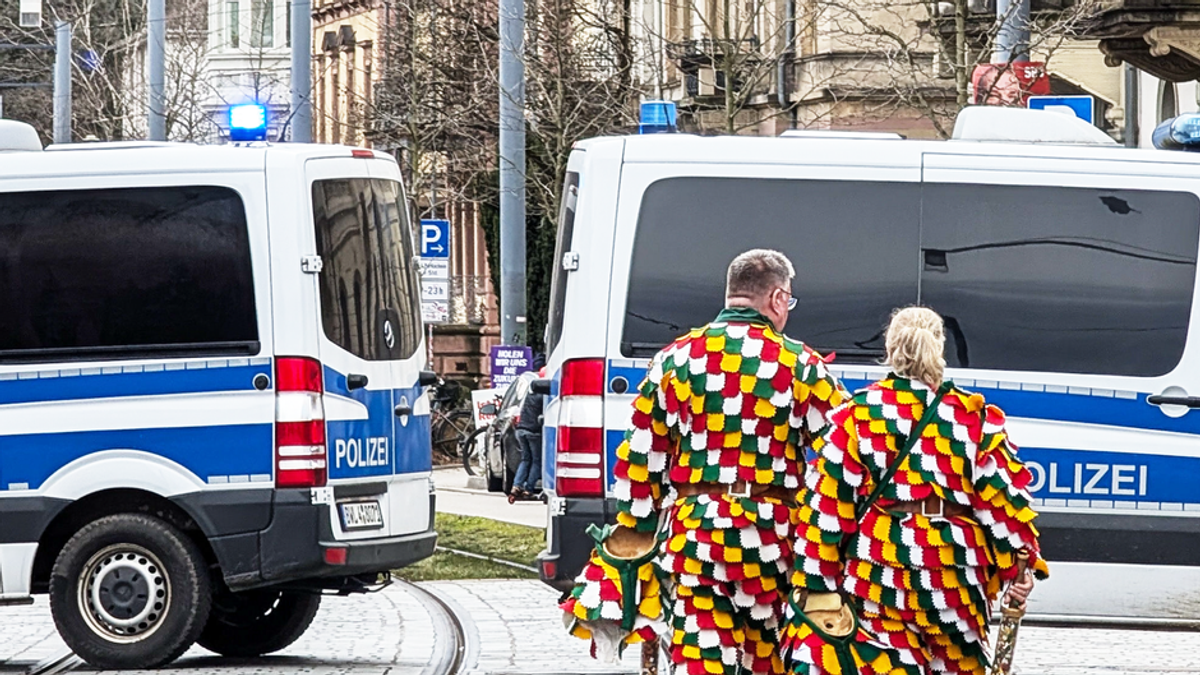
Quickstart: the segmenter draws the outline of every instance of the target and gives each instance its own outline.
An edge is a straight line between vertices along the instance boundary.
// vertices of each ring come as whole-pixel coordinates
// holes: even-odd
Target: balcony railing
[[[666,48],[667,54],[670,59],[678,61],[682,64],[693,63],[702,63],[711,64],[723,54],[727,53],[746,54],[755,52],[759,49],[760,43],[756,35],[745,39],[719,39],[708,37],[684,40],[679,42],[667,43]]]

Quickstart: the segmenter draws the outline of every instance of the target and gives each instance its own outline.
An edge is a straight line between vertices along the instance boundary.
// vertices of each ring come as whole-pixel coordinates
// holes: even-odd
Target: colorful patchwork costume
[[[725,309],[713,323],[685,334],[656,355],[635,401],[631,428],[617,453],[615,494],[619,502],[618,524],[639,532],[659,532],[664,621],[671,629],[672,659],[690,674],[781,673],[784,669],[776,645],[791,560],[795,494],[802,482],[805,445],[825,427],[827,416],[847,395],[827,370],[821,356],[801,343],[780,335],[757,310]],[[581,621],[621,618],[621,603],[641,610],[629,642],[652,638],[659,586],[655,575],[642,571],[639,592],[622,601],[620,575],[598,553],[585,568],[563,609]],[[575,635],[591,636],[577,625]]]
[[[817,454],[801,492],[794,586],[815,591],[842,590],[858,599],[862,627],[898,651],[899,661],[911,672],[983,675],[987,665],[987,615],[1004,582],[1016,577],[1016,553],[1022,549],[1029,551],[1031,568],[1041,578],[1048,570],[1038,556],[1037,530],[1027,488],[1032,475],[1016,457],[1016,448],[1007,440],[1002,410],[984,403],[983,397],[950,386],[918,441],[860,523],[854,520],[855,505],[870,494],[936,393],[920,382],[892,375],[857,392],[850,401],[833,412],[826,433],[813,444]],[[845,674],[813,653],[814,640],[802,622],[790,621],[784,635],[785,652],[797,672]]]

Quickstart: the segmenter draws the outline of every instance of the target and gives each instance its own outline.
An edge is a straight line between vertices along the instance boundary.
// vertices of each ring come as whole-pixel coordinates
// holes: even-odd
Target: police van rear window
[[[245,210],[240,196],[230,188],[210,186],[174,186],[168,187],[14,192],[0,193],[0,342],[0,361],[35,361],[199,354],[256,354],[259,350],[252,269]]]
[[[838,363],[877,363],[883,355],[883,330],[892,309],[916,303],[930,306],[946,318],[946,360],[950,367],[1155,377],[1173,371],[1183,355],[1192,307],[1200,224],[1200,200],[1192,193],[1063,187],[724,178],[670,178],[650,185],[643,199],[634,247],[621,351],[625,356],[648,357],[683,331],[711,320],[722,304],[725,267],[738,253],[754,247],[778,248],[791,258],[798,273],[791,289],[798,300],[785,331],[824,352],[836,351]]]
[[[409,358],[414,354],[420,340],[419,288],[414,267],[411,231],[400,184],[393,181],[346,178],[315,181],[312,188],[315,232],[318,252],[322,257],[323,269],[319,276],[322,323],[327,339],[351,353],[366,360],[397,360]]]

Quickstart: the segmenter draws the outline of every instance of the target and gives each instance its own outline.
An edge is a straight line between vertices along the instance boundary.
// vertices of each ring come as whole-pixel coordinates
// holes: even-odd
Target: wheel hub
[[[100,550],[86,563],[79,587],[79,601],[83,614],[92,630],[106,639],[116,642],[133,642],[144,638],[157,629],[166,613],[169,600],[170,585],[160,561],[146,549],[132,544],[120,544]]]

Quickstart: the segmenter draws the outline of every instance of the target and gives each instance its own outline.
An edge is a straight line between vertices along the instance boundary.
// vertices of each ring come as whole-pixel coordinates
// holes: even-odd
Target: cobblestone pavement
[[[252,660],[221,659],[196,646],[164,672],[211,673],[222,675],[280,675],[298,673],[317,675],[424,675],[436,647],[431,614],[416,596],[399,584],[376,594],[326,599],[311,629],[299,641],[278,655]],[[619,666],[603,664],[588,658],[586,644],[567,635],[554,604],[558,594],[536,581],[483,581],[437,582],[422,585],[448,603],[464,625],[468,644],[465,673],[473,675],[543,675],[577,673],[592,675],[636,673],[637,650],[632,648]],[[1015,665],[1018,675],[1168,675],[1200,673],[1200,633],[1023,626]],[[54,630],[44,596],[33,606],[0,608],[0,673],[20,673],[65,649]]]

